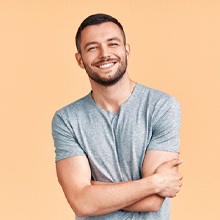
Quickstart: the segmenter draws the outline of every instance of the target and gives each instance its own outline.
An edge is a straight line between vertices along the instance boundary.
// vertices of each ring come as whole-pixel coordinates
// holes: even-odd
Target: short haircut
[[[123,27],[117,19],[109,15],[105,14],[98,13],[100,14],[95,14],[91,15],[84,20],[79,27],[77,32],[76,34],[75,41],[77,49],[78,52],[81,53],[81,46],[80,48],[81,40],[81,34],[82,30],[88,26],[101,24],[107,22],[112,22],[116,24],[120,29],[122,33],[124,42],[125,45],[126,43],[126,37],[124,32]]]

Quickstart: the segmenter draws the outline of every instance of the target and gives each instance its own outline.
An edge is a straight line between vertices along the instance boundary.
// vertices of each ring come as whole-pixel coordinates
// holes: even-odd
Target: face
[[[98,83],[103,86],[110,86],[116,84],[123,76],[126,72],[127,64],[127,57],[129,54],[129,45],[125,45],[123,40],[123,36],[119,27],[115,24],[111,22],[107,22],[97,25],[92,25],[85,28],[81,33],[81,54],[77,52],[76,57],[77,61],[80,66],[85,69],[92,82]]]

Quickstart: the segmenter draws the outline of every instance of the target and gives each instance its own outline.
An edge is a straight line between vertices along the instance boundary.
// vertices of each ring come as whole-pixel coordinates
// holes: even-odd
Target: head
[[[78,63],[81,68],[85,69],[90,79],[91,83],[97,83],[103,86],[110,86],[116,84],[123,77],[126,72],[127,64],[127,58],[130,52],[130,48],[128,44],[126,44],[125,36],[122,25],[114,18],[108,15],[102,14],[98,14],[90,16],[83,21],[78,30],[76,36],[76,44],[78,52],[76,54],[76,59]]]
[[[125,45],[126,43],[126,37],[124,32],[123,27],[117,19],[109,15],[105,14],[93,14],[95,15],[91,15],[84,20],[79,27],[77,32],[76,35],[75,40],[76,46],[78,53],[81,53],[81,32],[88,26],[101,24],[107,22],[111,22],[117,25],[120,29],[123,37],[124,43]]]

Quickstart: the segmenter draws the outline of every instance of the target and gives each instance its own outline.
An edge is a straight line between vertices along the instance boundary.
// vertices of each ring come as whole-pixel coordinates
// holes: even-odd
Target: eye
[[[120,44],[116,43],[111,43],[110,46],[112,47],[116,47]]]
[[[92,51],[97,49],[97,47],[95,46],[91,46],[93,47],[89,47],[88,50],[88,51]]]

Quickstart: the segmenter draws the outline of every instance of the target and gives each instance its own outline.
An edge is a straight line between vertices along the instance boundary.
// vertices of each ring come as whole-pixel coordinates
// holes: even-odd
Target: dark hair
[[[79,27],[77,32],[76,34],[75,41],[78,52],[81,53],[80,42],[81,44],[81,34],[82,30],[88,26],[92,25],[96,25],[101,24],[107,22],[112,22],[116,24],[120,29],[122,33],[124,41],[124,45],[126,43],[126,39],[125,34],[123,28],[123,27],[117,19],[109,15],[105,14],[95,14],[91,15],[84,20]]]

